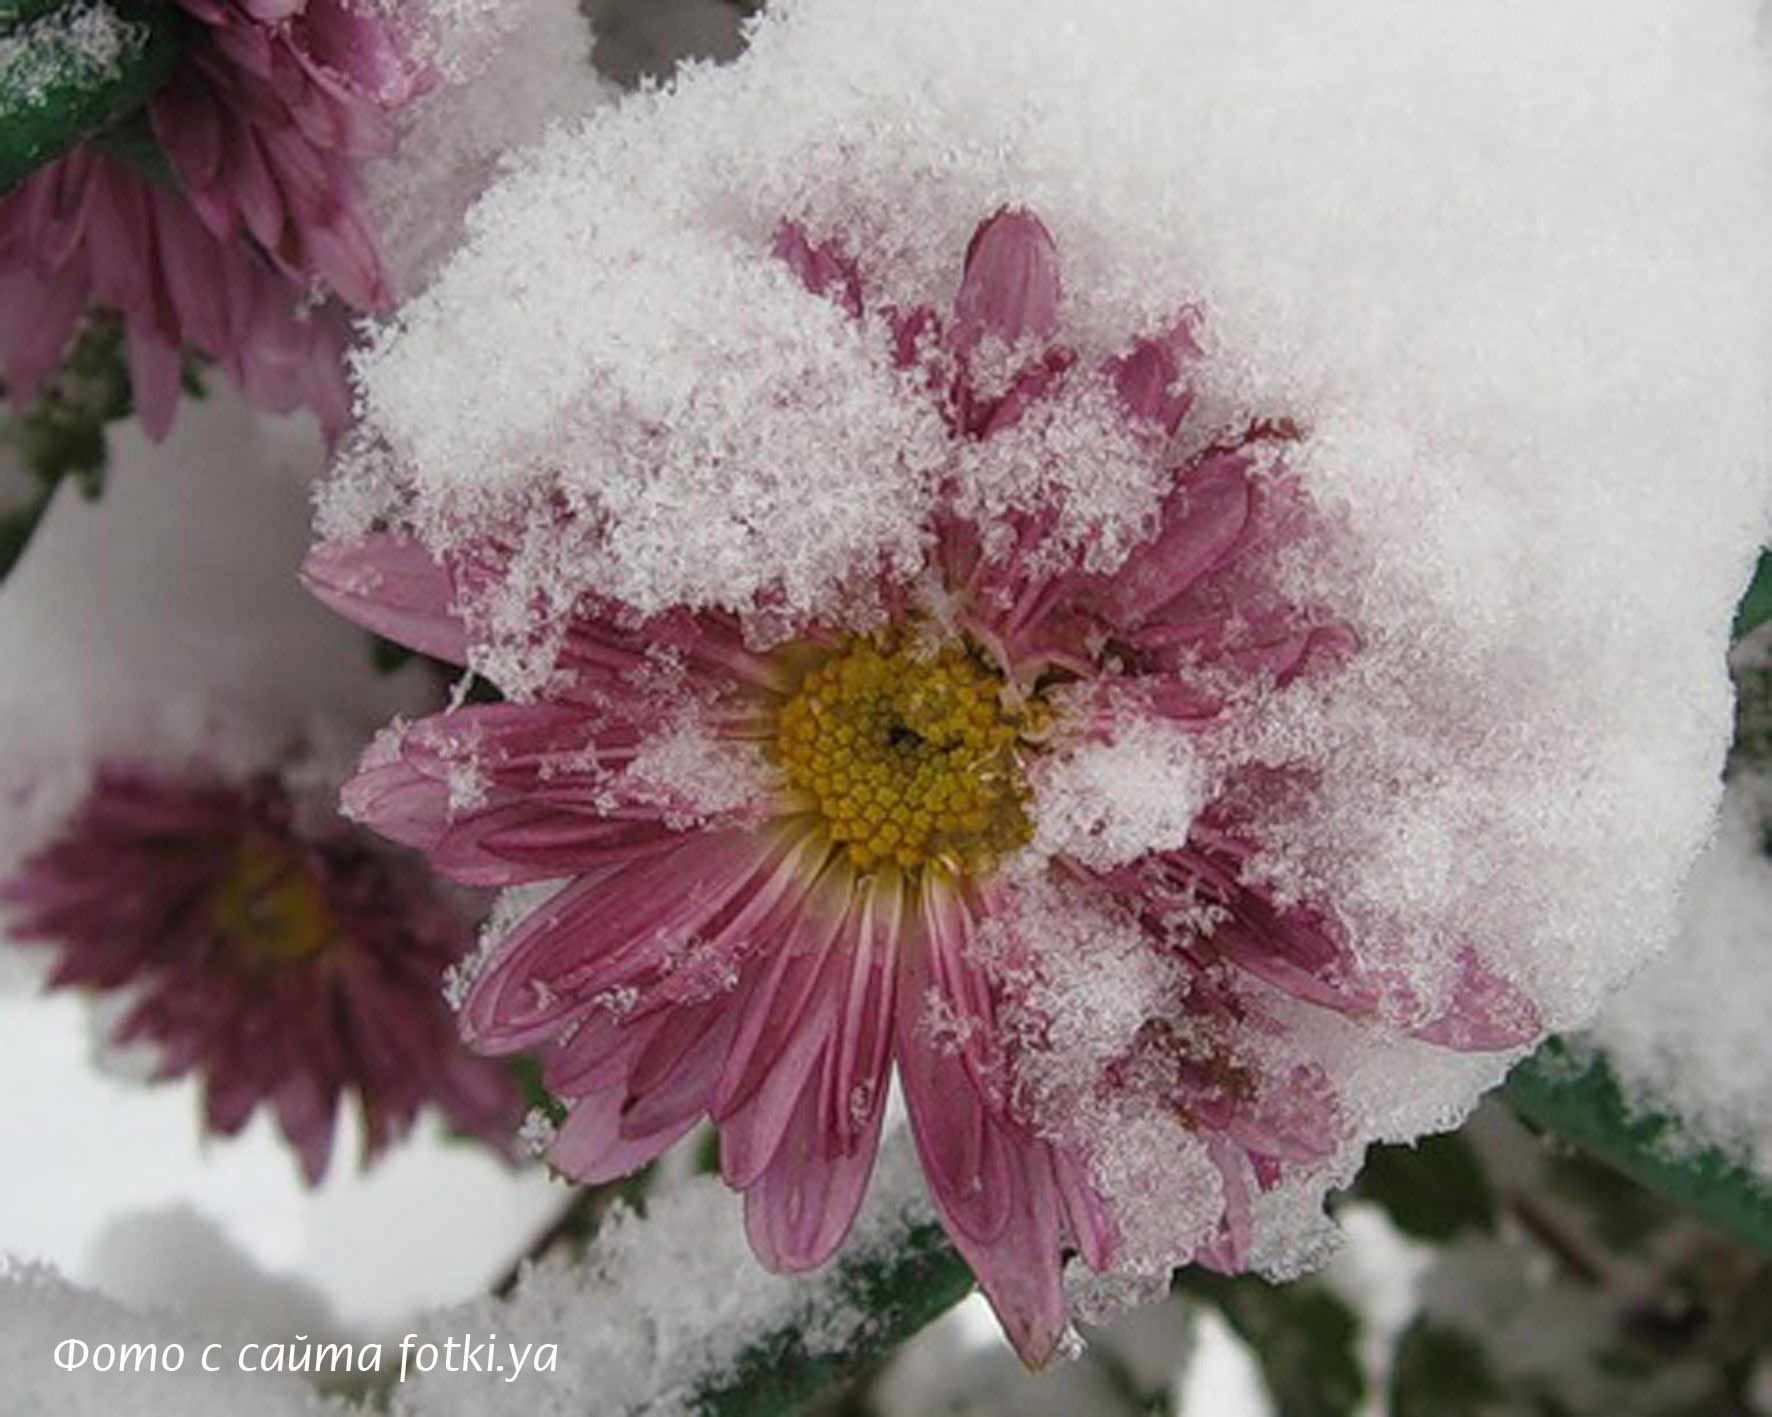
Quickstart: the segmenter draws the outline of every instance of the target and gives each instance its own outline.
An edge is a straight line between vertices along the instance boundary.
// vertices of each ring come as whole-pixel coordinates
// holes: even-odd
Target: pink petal
[[[1085,1262],[1098,1271],[1108,1269],[1120,1240],[1118,1227],[1105,1202],[1089,1180],[1085,1166],[1072,1155],[1054,1148],[1052,1154],[1054,1176],[1062,1198],[1068,1230]]]
[[[353,542],[326,542],[310,552],[299,574],[307,589],[336,612],[370,630],[427,655],[458,665],[467,663],[464,625],[453,607],[454,595],[448,571],[415,540],[383,534],[371,534]]]
[[[1037,1369],[1049,1362],[1069,1324],[1062,1282],[1062,1200],[1060,1186],[1052,1171],[1051,1149],[1044,1143],[1024,1138],[1011,1139],[1004,1137],[1008,1161],[1006,1223],[992,1240],[980,1241],[948,1222],[949,1235],[977,1278],[1009,1340],[1025,1363]],[[950,1218],[940,1199],[936,1203],[945,1223]]]
[[[1247,474],[1247,459],[1220,454],[1189,470],[1163,509],[1162,526],[1155,540],[1139,548],[1109,581],[1105,597],[1109,619],[1120,626],[1138,626],[1235,553],[1249,528],[1253,504]]]
[[[710,1094],[737,1019],[727,998],[709,1004],[668,1010],[644,1047],[636,1053],[627,1079],[628,1103],[620,1123],[623,1136],[644,1136],[672,1126],[684,1118],[698,1119],[707,1112]]]
[[[1011,344],[1026,338],[1047,339],[1056,331],[1060,286],[1056,248],[1052,236],[1038,219],[1026,210],[1005,208],[980,225],[968,245],[962,281],[955,300],[954,348],[968,354],[987,334]]]
[[[298,1071],[289,1075],[272,1096],[272,1100],[282,1130],[297,1150],[304,1176],[310,1186],[317,1185],[325,1173],[332,1151],[336,1114],[339,1097],[336,1089],[324,1090],[311,1073]]]
[[[967,929],[963,908],[948,890],[925,889],[925,927],[921,937],[907,942],[902,953],[901,1003],[896,1015],[896,1052],[911,1125],[930,1191],[951,1232],[984,1244],[995,1240],[1009,1222],[1013,1200],[1011,1162],[959,1039],[932,1035],[930,1016],[962,1021],[959,1026],[977,1028],[983,1022],[945,975],[969,969],[962,961]]]
[[[1460,973],[1447,1014],[1414,1033],[1427,1042],[1462,1051],[1500,1051],[1533,1043],[1544,1033],[1542,1019],[1535,1004],[1522,991],[1484,966],[1468,948],[1460,954]]]
[[[713,1113],[722,1123],[768,1082],[808,1067],[827,1030],[826,1014],[835,1010],[840,984],[836,952],[848,929],[849,896],[845,871],[838,866],[815,879],[783,913],[783,919],[760,926],[757,934],[765,937],[734,1005],[739,1021],[714,1098]],[[728,1180],[741,1188],[751,1177],[729,1171]],[[752,1117],[747,1125],[757,1126],[762,1119]]]
[[[510,1053],[551,1036],[573,1017],[594,1006],[595,996],[637,979],[660,964],[668,940],[696,936],[769,865],[774,844],[769,837],[735,830],[692,833],[661,845],[659,852],[584,876],[539,907],[519,925],[470,992],[461,1014],[463,1034],[481,1051]]]
[[[885,1109],[877,1105],[861,1130],[844,1144],[829,1128],[819,1099],[832,1065],[828,1054],[825,1067],[808,1074],[782,1143],[764,1174],[745,1193],[745,1229],[752,1249],[765,1267],[777,1272],[796,1272],[818,1267],[836,1251],[852,1225],[874,1167]]]
[[[555,1168],[579,1183],[589,1185],[602,1184],[628,1174],[649,1163],[692,1128],[696,1120],[695,1114],[679,1118],[655,1132],[642,1135],[624,1135],[621,1129],[623,1093],[609,1090],[578,1101],[548,1148],[548,1159]]]
[[[1194,316],[1188,311],[1165,337],[1139,340],[1130,353],[1108,361],[1108,369],[1117,391],[1131,414],[1160,427],[1165,434],[1174,434],[1193,401],[1192,389],[1178,385],[1185,367],[1200,357],[1202,352],[1193,335]]]
[[[1224,1207],[1218,1235],[1194,1254],[1195,1262],[1224,1274],[1239,1274],[1247,1270],[1253,1243],[1253,1208],[1248,1179],[1248,1158],[1232,1143],[1219,1135],[1207,1134],[1206,1141],[1211,1158],[1223,1179]]]
[[[811,294],[828,295],[852,316],[858,318],[862,315],[862,292],[858,270],[835,241],[814,245],[802,227],[793,222],[783,222],[776,233],[773,254],[790,268]]]
[[[162,441],[169,431],[176,413],[182,372],[182,358],[178,347],[166,342],[143,321],[131,320],[126,323],[126,343],[133,399],[145,433],[153,441]]]

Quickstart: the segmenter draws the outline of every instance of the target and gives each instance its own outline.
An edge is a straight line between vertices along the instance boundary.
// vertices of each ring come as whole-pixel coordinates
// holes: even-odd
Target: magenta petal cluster
[[[390,12],[344,0],[178,0],[200,25],[173,75],[147,104],[147,121],[175,180],[162,183],[89,139],[0,198],[0,372],[14,401],[29,401],[58,365],[89,310],[100,308],[121,317],[137,408],[151,436],[164,436],[176,412],[183,358],[192,351],[220,364],[256,405],[273,411],[312,408],[330,432],[342,430],[350,410],[342,363],[350,311],[379,309],[390,301],[380,255],[360,202],[357,164],[392,147],[389,114],[428,82],[402,23]]]
[[[152,1049],[158,1078],[200,1077],[207,1128],[232,1135],[264,1105],[296,1151],[306,1180],[316,1184],[328,1169],[340,1100],[353,1093],[360,1104],[366,1165],[409,1130],[421,1108],[434,1105],[453,1124],[509,1154],[523,1102],[506,1068],[462,1049],[441,992],[443,975],[463,948],[467,926],[459,907],[443,899],[422,867],[329,817],[319,829],[303,829],[291,798],[273,777],[231,782],[209,772],[112,763],[99,767],[88,795],[55,837],[0,886],[13,939],[56,952],[48,983],[126,999],[111,1040]]]
[[[1287,1049],[1286,1027],[1263,1002],[1275,994],[1463,1049],[1502,1049],[1534,1036],[1532,1005],[1471,956],[1450,999],[1429,1016],[1410,1016],[1385,978],[1363,969],[1324,911],[1276,899],[1245,866],[1261,845],[1264,803],[1290,786],[1245,773],[1198,811],[1183,841],[1127,858],[1035,850],[1049,765],[1065,752],[1142,733],[1201,734],[1237,705],[1332,681],[1358,644],[1346,627],[1289,603],[1259,572],[1264,556],[1300,532],[1282,459],[1300,430],[1278,421],[1178,454],[1199,347],[1190,311],[1094,367],[1065,341],[1056,243],[1034,214],[1008,209],[983,222],[967,249],[952,305],[875,306],[863,268],[840,245],[784,224],[774,250],[803,284],[891,341],[906,397],[933,401],[957,450],[1001,437],[1084,377],[1107,389],[1167,488],[1147,538],[1108,571],[1056,534],[1057,511],[1013,511],[986,525],[955,491],[931,521],[924,577],[872,586],[885,623],[805,625],[787,642],[755,649],[728,614],[686,608],[642,621],[588,595],[577,603],[548,692],[535,701],[462,708],[384,733],[344,793],[348,812],[474,885],[566,882],[497,940],[462,1005],[465,1037],[484,1051],[540,1050],[547,1086],[571,1107],[549,1150],[557,1169],[591,1183],[632,1171],[708,1117],[718,1126],[723,1177],[742,1192],[751,1246],[770,1268],[798,1271],[825,1262],[847,1234],[869,1180],[895,1072],[935,1206],[1024,1359],[1045,1362],[1068,1323],[1060,1270],[1068,1251],[1104,1270],[1131,1240],[1094,1118],[1145,1120],[1196,1139],[1217,1175],[1217,1212],[1192,1253],[1226,1270],[1248,1263],[1256,1195],[1330,1155],[1346,1134],[1332,1076]],[[382,533],[317,549],[304,575],[321,599],[373,630],[459,664],[488,639],[477,589],[499,572],[496,542],[437,561],[418,542]],[[1076,961],[1106,932],[1130,939],[1172,980],[1157,1007],[1099,1069],[1050,1066],[1064,982],[1036,943],[1047,917],[1078,922]],[[687,721],[716,765],[728,761],[734,801],[704,791],[708,767],[662,770]]]

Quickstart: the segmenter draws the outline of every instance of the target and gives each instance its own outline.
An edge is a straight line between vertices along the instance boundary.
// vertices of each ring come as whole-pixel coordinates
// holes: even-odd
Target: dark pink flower
[[[496,886],[568,878],[498,943],[464,1001],[464,1035],[487,1052],[544,1049],[546,1084],[572,1108],[549,1153],[567,1175],[596,1182],[638,1167],[707,1116],[719,1126],[723,1176],[744,1193],[751,1245],[771,1268],[801,1270],[826,1260],[846,1234],[870,1177],[894,1066],[936,1207],[1024,1358],[1044,1362],[1067,1324],[1060,1268],[1067,1249],[1103,1269],[1129,1240],[1098,1120],[1156,1123],[1199,1141],[1222,1182],[1220,1208],[1193,1257],[1229,1269],[1248,1263],[1256,1193],[1323,1161],[1346,1135],[1333,1081],[1263,1002],[1276,986],[1295,999],[1462,1048],[1497,1049],[1532,1037],[1532,1006],[1470,957],[1451,1000],[1428,1008],[1362,966],[1322,910],[1277,901],[1245,867],[1301,774],[1243,771],[1224,782],[1170,847],[1116,854],[1095,842],[1039,853],[1039,832],[1067,754],[1154,731],[1185,738],[1333,675],[1358,645],[1342,625],[1289,603],[1273,586],[1273,558],[1309,529],[1281,456],[1299,430],[1280,422],[1177,454],[1199,348],[1192,314],[1094,364],[1063,341],[1056,246],[1034,215],[1010,209],[978,227],[950,311],[875,307],[862,269],[837,245],[784,226],[775,250],[803,282],[891,340],[908,397],[934,400],[959,451],[1006,435],[1071,390],[1102,390],[1166,487],[1144,539],[1108,569],[1067,530],[1060,501],[980,520],[955,486],[931,528],[929,571],[915,586],[882,578],[863,598],[886,617],[867,630],[813,623],[765,652],[748,646],[731,616],[685,609],[643,621],[591,596],[578,601],[549,690],[539,701],[465,708],[387,731],[344,792],[347,810],[464,882]],[[492,542],[439,564],[416,542],[380,535],[316,550],[304,574],[317,595],[371,629],[458,664],[493,640],[485,606],[505,554]],[[1161,966],[1147,1018],[1105,1057],[1081,1068],[1065,1046],[1067,972],[1124,943]],[[688,730],[703,757],[675,751]]]
[[[380,309],[390,301],[381,258],[360,203],[357,164],[392,148],[389,112],[416,96],[427,80],[401,24],[388,14],[335,0],[179,0],[200,24],[176,71],[147,104],[147,121],[177,181],[164,185],[88,140],[0,198],[0,367],[13,399],[28,402],[59,364],[89,308],[107,308],[122,317],[138,412],[151,436],[164,436],[175,414],[182,358],[194,351],[220,364],[257,405],[279,412],[309,406],[331,432],[343,428],[350,411],[342,361],[350,311]]]
[[[522,1101],[506,1069],[462,1050],[441,992],[443,973],[459,955],[470,930],[460,910],[441,898],[420,865],[397,857],[328,815],[319,830],[303,830],[290,797],[270,776],[236,784],[208,774],[115,764],[100,767],[88,795],[58,835],[0,887],[13,939],[55,949],[50,986],[126,992],[129,1003],[112,1035],[116,1044],[152,1047],[161,1080],[193,1074],[203,1079],[206,1126],[217,1133],[236,1134],[260,1104],[270,1107],[312,1184],[328,1167],[340,1098],[355,1092],[363,1110],[362,1155],[366,1165],[409,1130],[421,1106],[436,1105],[453,1124],[509,1151]]]

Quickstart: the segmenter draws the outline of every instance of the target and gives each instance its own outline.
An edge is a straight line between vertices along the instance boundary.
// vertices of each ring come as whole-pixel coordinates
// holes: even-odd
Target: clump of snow
[[[649,738],[629,762],[623,774],[623,792],[637,802],[657,806],[673,829],[683,830],[715,819],[753,812],[779,788],[780,774],[771,769],[754,743],[715,736],[691,717],[671,730]]]
[[[1032,851],[1045,857],[1062,853],[1092,868],[1106,870],[1152,851],[1184,847],[1195,816],[1212,799],[1212,771],[1197,747],[1195,735],[1173,725],[1137,720],[1108,741],[1086,741],[1062,756],[1039,762],[1035,791],[1038,807]]]
[[[583,1263],[530,1265],[509,1300],[484,1299],[435,1314],[420,1328],[438,1339],[467,1332],[525,1344],[557,1344],[557,1372],[438,1374],[413,1378],[395,1392],[392,1412],[399,1417],[529,1417],[537,1412],[658,1417],[689,1417],[699,1391],[730,1379],[745,1347],[784,1330],[794,1331],[809,1357],[838,1352],[862,1336],[873,1319],[843,1294],[841,1265],[802,1278],[771,1275],[753,1263],[745,1243],[741,1201],[712,1177],[697,1177],[648,1198],[645,1219],[618,1208],[605,1223]],[[886,1257],[901,1245],[912,1228],[933,1223],[909,1135],[899,1128],[883,1141],[879,1170],[843,1263]]]
[[[1772,1177],[1772,1050],[1765,1028],[1772,1005],[1772,859],[1765,850],[1767,824],[1772,818],[1772,777],[1752,772],[1733,779],[1725,799],[1720,830],[1689,878],[1680,932],[1667,954],[1646,968],[1608,1006],[1584,1039],[1605,1054],[1633,1106],[1679,1119],[1679,1132],[1667,1144],[1681,1148],[1718,1147],[1762,1175]]]
[[[110,5],[78,0],[0,36],[0,88],[12,103],[32,108],[41,106],[63,85],[93,86],[115,78],[125,57],[133,57],[146,44],[148,27],[127,19]]]
[[[1109,565],[1148,522],[1155,487],[1091,408],[1088,383],[1005,439],[964,445],[894,358],[886,308],[946,307],[975,226],[1005,203],[1025,204],[1054,232],[1066,285],[1059,321],[1083,371],[1192,308],[1207,343],[1193,433],[1271,414],[1303,430],[1283,462],[1327,539],[1267,550],[1280,589],[1350,629],[1360,645],[1342,671],[1258,693],[1190,759],[1175,745],[1142,744],[1152,782],[1131,793],[1132,749],[1057,761],[1039,821],[1044,841],[1107,862],[1174,840],[1227,769],[1263,769],[1292,789],[1266,801],[1246,880],[1277,901],[1319,909],[1367,976],[1386,980],[1396,1017],[1354,1019],[1251,985],[1278,1038],[1332,1081],[1346,1136],[1310,1178],[1257,1198],[1257,1255],[1283,1273],[1323,1255],[1322,1187],[1351,1173],[1365,1144],[1452,1124],[1512,1057],[1460,1054],[1406,1036],[1446,1009],[1471,957],[1525,993],[1546,1028],[1571,1028],[1673,932],[1678,886],[1705,838],[1729,725],[1722,653],[1729,615],[1766,522],[1764,385],[1772,337],[1772,101],[1750,0],[1509,0],[1455,12],[1390,0],[1301,8],[1287,0],[1106,0],[1083,16],[1058,0],[781,1],[766,13],[744,57],[601,109],[529,150],[470,215],[465,248],[360,361],[366,429],[325,497],[322,529],[344,535],[389,518],[444,552],[492,534],[513,556],[488,622],[504,624],[506,689],[544,683],[553,644],[534,618],[594,590],[645,614],[679,604],[726,607],[774,626],[842,614],[857,579],[924,566],[928,513],[943,494],[995,511],[1051,500]],[[1044,1021],[1096,1057],[1163,991],[1133,979],[1112,927],[1061,912],[1041,926],[1045,958],[1079,962],[1045,1002]],[[1174,1130],[1121,1119],[1106,1188],[1133,1209],[1212,1192]],[[770,251],[785,218],[853,256],[868,292],[861,319],[807,293]],[[1170,1236],[1208,1221],[1186,1202]]]
[[[389,160],[364,165],[366,195],[395,291],[407,297],[425,286],[460,240],[462,217],[491,181],[507,154],[539,138],[549,122],[577,117],[609,97],[609,90],[590,66],[591,31],[573,0],[503,0],[488,6],[481,0],[430,0],[431,27],[438,52],[429,58],[441,77],[439,85],[401,113],[398,152]]]

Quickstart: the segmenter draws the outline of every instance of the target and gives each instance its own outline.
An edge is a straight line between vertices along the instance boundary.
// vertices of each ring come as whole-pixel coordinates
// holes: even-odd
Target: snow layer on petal
[[[1210,800],[1212,780],[1208,764],[1185,731],[1156,721],[1139,721],[1109,742],[1084,742],[1072,752],[1043,762],[1035,787],[1039,807],[1032,850],[1041,855],[1064,854],[1098,871],[1110,869],[1153,851],[1181,849],[1186,844],[1194,817]]]

